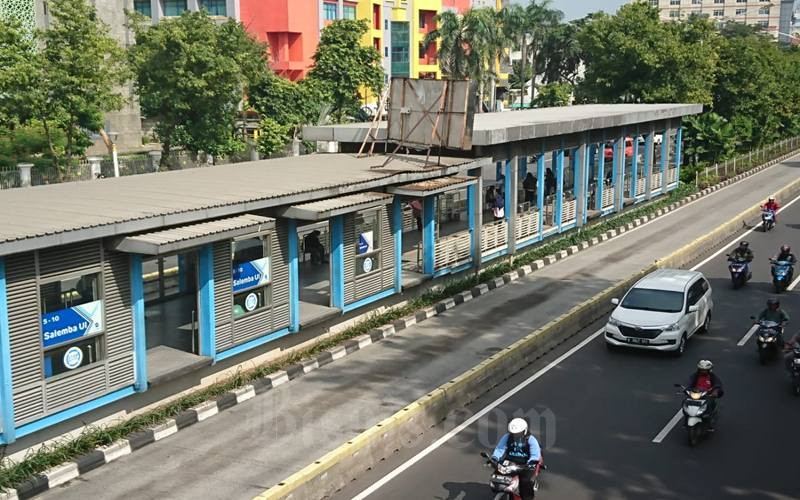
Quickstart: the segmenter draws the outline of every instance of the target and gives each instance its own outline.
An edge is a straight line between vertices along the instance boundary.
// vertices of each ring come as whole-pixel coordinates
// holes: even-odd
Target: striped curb
[[[61,465],[52,468],[20,484],[14,489],[10,488],[0,493],[0,500],[27,499],[72,480],[88,472],[132,453],[138,449],[169,437],[185,428],[210,418],[225,410],[301,376],[311,372],[425,320],[439,315],[459,305],[504,286],[545,267],[621,235],[630,230],[659,218],[679,208],[783,161],[797,155],[800,151],[795,151],[697,192],[651,214],[640,217],[631,222],[538,260],[452,296],[397,320],[391,324],[378,327],[361,336],[350,339],[311,358],[288,366],[284,370],[276,372],[188,409],[159,425],[138,431],[110,445],[97,448]]]

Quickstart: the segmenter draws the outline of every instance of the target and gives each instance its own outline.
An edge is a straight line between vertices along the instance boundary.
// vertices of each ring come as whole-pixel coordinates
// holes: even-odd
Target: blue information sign
[[[43,347],[46,348],[77,339],[87,335],[101,332],[103,328],[103,303],[101,299],[92,302],[69,308],[47,313],[41,315]]]
[[[234,293],[252,288],[258,286],[267,284],[269,281],[269,270],[270,264],[269,257],[264,258],[238,264],[234,266],[232,271],[233,283],[232,287]]]

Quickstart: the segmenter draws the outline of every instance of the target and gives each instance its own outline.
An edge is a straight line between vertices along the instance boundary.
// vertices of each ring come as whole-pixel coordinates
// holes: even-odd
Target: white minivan
[[[625,295],[621,300],[612,298],[612,303],[617,306],[610,316],[605,328],[605,339],[609,347],[627,346],[662,351],[671,351],[679,355],[683,354],[688,338],[697,332],[706,331],[710,324],[713,305],[711,286],[701,272],[671,269],[661,269],[651,273],[638,281]]]

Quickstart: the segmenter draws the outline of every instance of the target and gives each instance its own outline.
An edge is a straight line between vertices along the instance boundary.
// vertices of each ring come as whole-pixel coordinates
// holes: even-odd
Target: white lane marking
[[[755,324],[750,328],[747,332],[737,344],[740,347],[745,345],[750,338],[758,329],[759,325]]]
[[[788,286],[787,290],[792,290],[796,287],[799,282],[800,284],[800,276],[799,276]]]
[[[393,479],[427,456],[492,410],[507,400],[594,340],[605,331],[603,327],[577,345],[503,395],[482,409],[463,423],[440,438],[419,453],[354,497],[353,500],[363,500]]]
[[[696,270],[709,262],[718,256],[724,251],[736,244],[742,239],[757,230],[760,224],[756,224],[753,228],[749,229],[738,237],[734,239],[729,243],[721,248],[710,256],[691,268],[692,271]],[[800,199],[800,195],[790,201],[780,209],[783,210],[790,206]],[[798,281],[796,280],[793,285]],[[799,276],[798,280],[800,280]]]
[[[677,411],[677,412],[672,418],[665,426],[655,437],[652,441],[654,443],[661,443],[663,440],[681,419],[683,411],[682,409]]]

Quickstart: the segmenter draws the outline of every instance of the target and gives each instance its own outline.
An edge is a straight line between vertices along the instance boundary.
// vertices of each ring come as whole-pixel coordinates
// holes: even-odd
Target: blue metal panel
[[[541,241],[543,237],[544,213],[544,188],[545,166],[545,154],[543,151],[537,158],[537,205],[539,217],[539,225],[538,240]]]
[[[633,154],[632,159],[631,182],[631,191],[628,195],[636,201],[636,188],[638,180],[638,165],[639,143],[639,133],[638,126],[635,135],[633,139]]]
[[[556,200],[554,213],[555,223],[560,233],[562,229],[563,191],[564,177],[564,159],[565,157],[563,148],[553,152],[553,157],[556,170]]]
[[[485,263],[508,254],[508,250],[506,249],[502,249],[504,250],[497,251],[490,254],[484,255],[482,256],[481,263]]]
[[[435,232],[436,220],[434,208],[435,195],[423,197],[423,211],[422,215],[423,221],[423,273],[431,275],[434,273],[434,269],[435,263],[434,259],[435,253]]]
[[[579,174],[580,172],[580,168],[579,148],[575,148],[571,150],[571,161],[573,176],[573,195],[577,196],[580,190],[581,179]]]
[[[299,315],[300,309],[299,290],[300,286],[299,269],[299,256],[297,226],[297,221],[292,219],[287,220],[288,242],[289,283],[290,331],[295,332],[299,331],[300,327]]]
[[[288,327],[283,329],[236,346],[221,352],[216,355],[216,361],[220,361],[231,357],[282,337],[292,333]]]
[[[403,218],[402,203],[399,197],[396,196],[393,201],[392,212],[392,216],[394,247],[394,285],[395,293],[402,293],[402,222]]]
[[[583,194],[585,199],[584,208],[582,216],[582,221],[584,225],[588,219],[588,212],[590,207],[588,206],[589,192],[589,184],[591,163],[590,154],[593,150],[593,146],[585,145],[584,146],[587,150],[584,156],[583,192]]]
[[[476,230],[476,210],[475,205],[477,201],[477,184],[472,184],[467,187],[467,199],[468,221],[468,225],[471,237],[470,238],[470,255],[473,263],[476,261],[477,255],[474,235]]]
[[[390,289],[379,293],[359,300],[344,306],[343,311],[345,313],[364,306],[395,294],[395,289]]]
[[[612,185],[614,190],[613,195],[612,211],[615,211],[619,209],[619,202],[617,198],[617,193],[618,183],[621,179],[619,162],[619,157],[620,153],[619,148],[619,141],[615,139],[613,143],[612,170]],[[622,154],[624,158],[624,145],[623,147]]]
[[[135,393],[135,389],[131,386],[105,395],[101,397],[62,411],[22,426],[16,429],[16,437],[22,437],[39,431],[43,429],[57,424],[77,416],[107,405]]]
[[[596,190],[595,198],[596,198],[596,211],[602,211],[603,200],[602,199],[603,190],[605,186],[605,142],[601,142],[599,149],[599,160],[597,173]]]
[[[331,237],[331,256],[330,260],[331,270],[331,298],[332,306],[340,309],[344,309],[344,291],[345,287],[344,278],[344,220],[342,215],[334,216],[330,219]]]
[[[132,303],[135,373],[135,387],[138,392],[143,392],[147,390],[148,377],[147,372],[146,335],[144,304],[142,255],[131,254],[130,260],[131,298]]]
[[[200,349],[198,353],[202,356],[208,356],[216,359],[215,334],[215,312],[214,289],[214,271],[213,246],[209,244],[202,247],[198,253],[199,269],[199,292],[198,296]]]
[[[662,133],[661,156],[660,167],[662,175],[661,178],[661,191],[666,192],[667,179],[666,176],[666,171],[668,167],[669,139],[669,130],[667,129]]]
[[[677,184],[680,185],[680,171],[682,159],[682,127],[679,126],[676,131],[675,159],[676,171],[676,176]]]
[[[464,271],[473,267],[472,262],[466,262],[455,267],[442,269],[434,273],[433,278],[437,278],[446,275],[452,274],[456,274],[462,271]]]
[[[643,167],[645,175],[645,184],[646,188],[644,194],[646,198],[649,198],[652,189],[650,180],[652,172],[652,165],[653,155],[648,153],[652,153],[654,137],[653,133],[648,133],[645,137],[645,148],[644,163]]]
[[[2,429],[0,439],[5,443],[14,442],[16,438],[15,421],[14,415],[10,347],[10,334],[8,318],[8,305],[6,291],[5,259],[0,258],[0,414]]]

